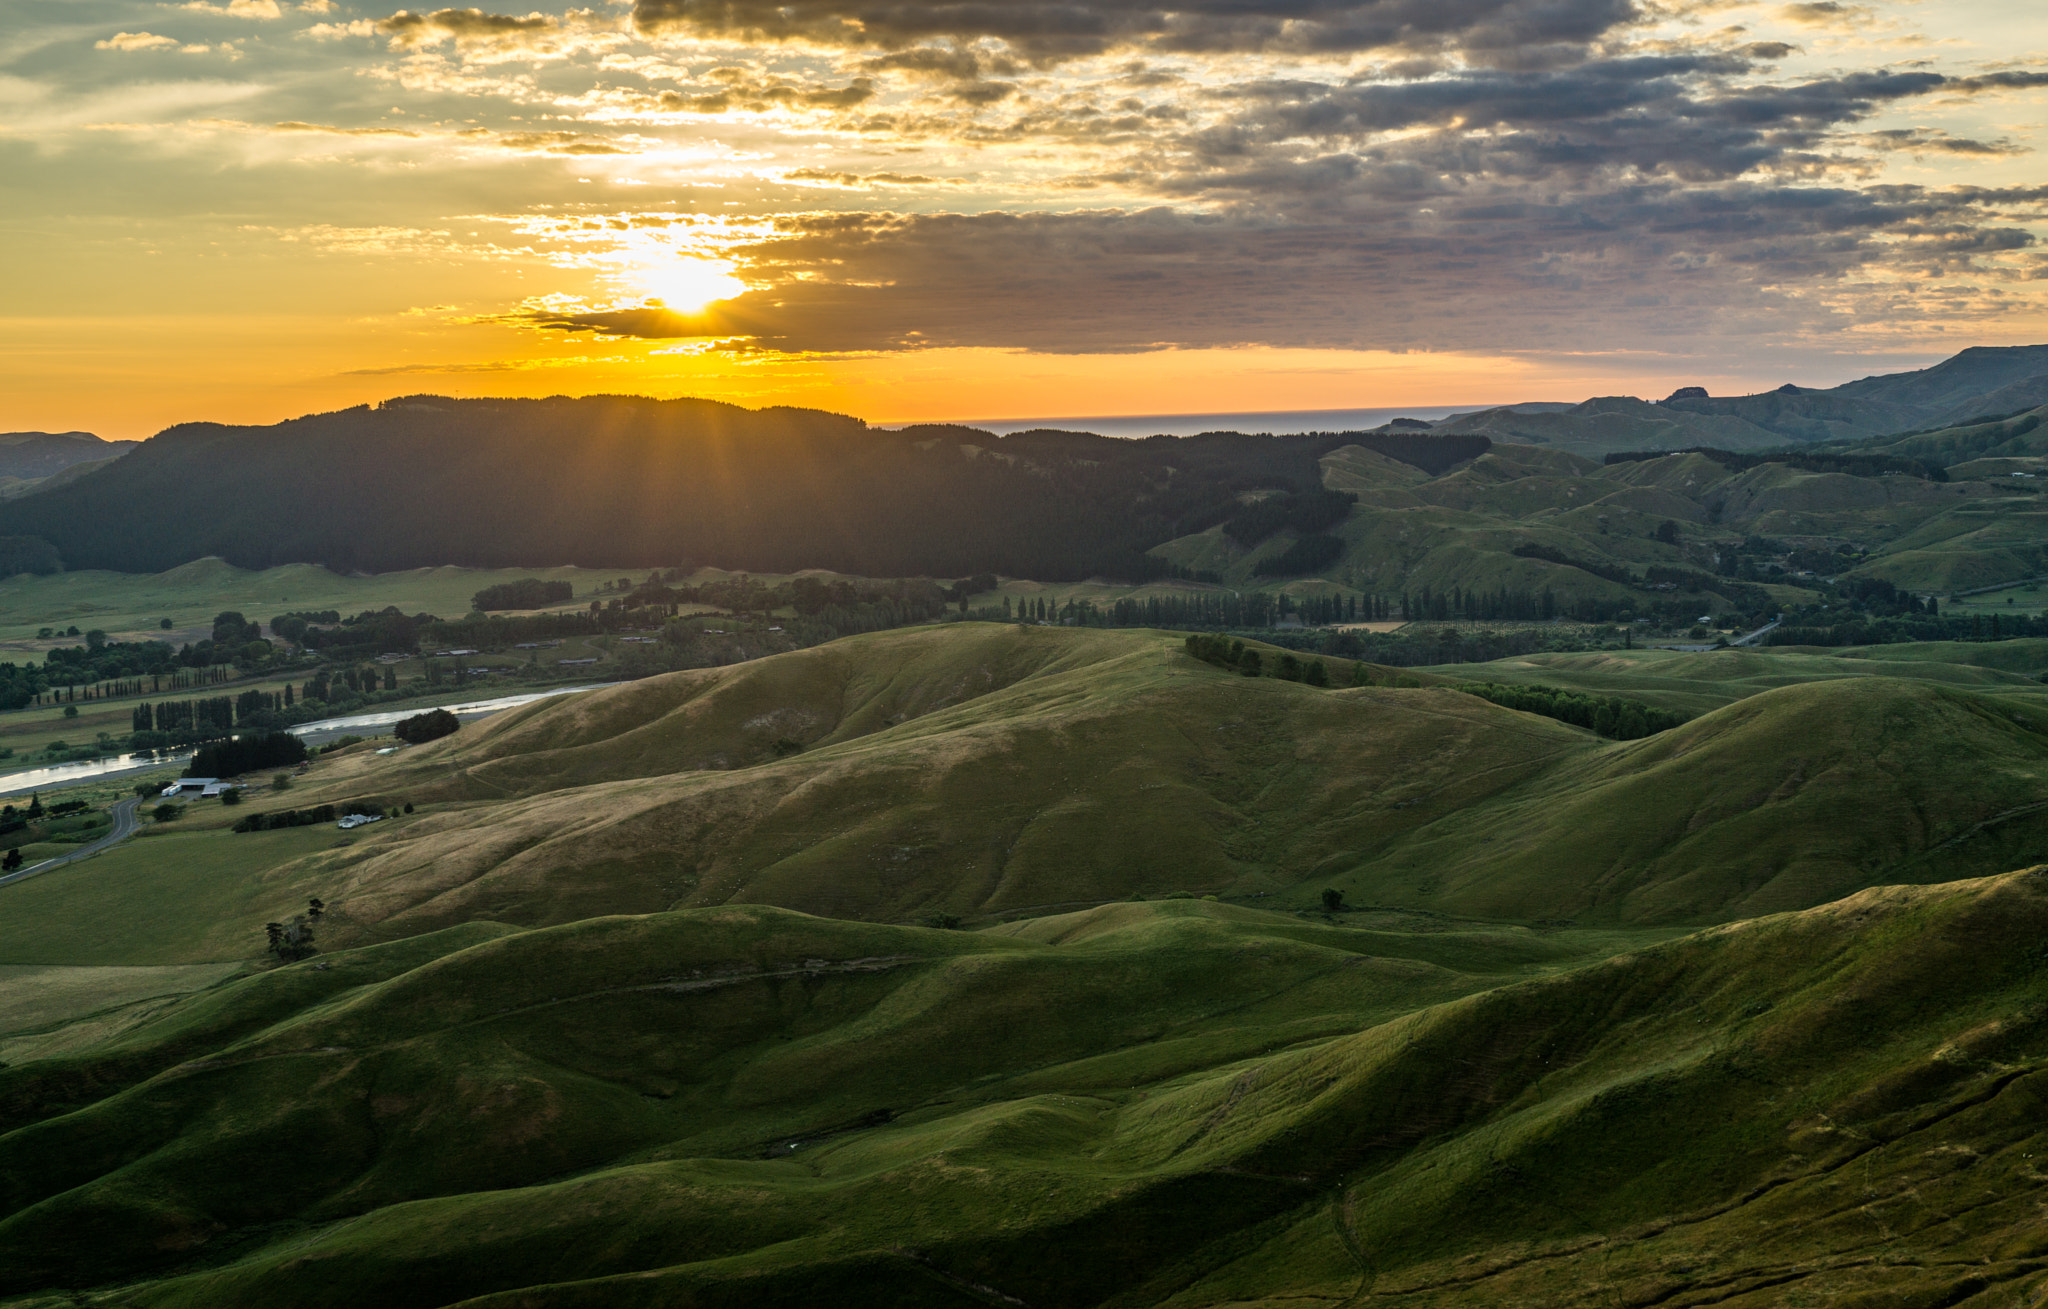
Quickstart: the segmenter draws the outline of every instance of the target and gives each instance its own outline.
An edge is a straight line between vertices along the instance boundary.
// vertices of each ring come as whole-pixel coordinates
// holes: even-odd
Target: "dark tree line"
[[[542,608],[549,605],[566,602],[574,598],[574,586],[566,581],[551,581],[535,578],[525,578],[480,589],[472,598],[473,609],[481,611]]]
[[[1903,475],[1934,482],[1948,482],[1948,474],[1940,465],[1916,459],[1889,455],[1798,452],[1739,453],[1708,447],[1691,447],[1680,450],[1616,452],[1605,455],[1605,465],[1653,460],[1679,454],[1697,454],[1737,473],[1774,463],[1813,472],[1836,473],[1860,477]]]
[[[1460,683],[1456,689],[1511,709],[1533,713],[1594,731],[1599,736],[1617,740],[1634,740],[1689,722],[1689,716],[1627,699],[1597,696],[1550,686],[1489,683]]]

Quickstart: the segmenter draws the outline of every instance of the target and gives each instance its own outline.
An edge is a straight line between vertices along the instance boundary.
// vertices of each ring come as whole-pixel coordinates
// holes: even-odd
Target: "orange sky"
[[[2037,146],[2048,95],[2040,10],[1987,0],[1849,5],[1501,0],[1412,11],[1277,0],[1253,20],[1218,0],[1154,10],[1143,0],[974,11],[937,1],[736,0],[719,29],[672,0],[542,9],[402,11],[335,0],[17,0],[0,20],[0,427],[138,437],[183,420],[262,422],[404,394],[527,395],[621,391],[827,407],[877,421],[1397,407],[1811,385],[1926,364],[1968,345],[2048,341]]]

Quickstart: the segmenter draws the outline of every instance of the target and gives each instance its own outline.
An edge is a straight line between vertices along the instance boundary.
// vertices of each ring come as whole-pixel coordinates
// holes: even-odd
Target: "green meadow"
[[[0,582],[0,644],[32,643],[41,627],[101,629],[115,639],[154,639],[163,634],[159,621],[171,618],[174,632],[209,630],[215,613],[231,610],[266,625],[274,615],[292,611],[336,610],[346,615],[393,605],[408,613],[424,611],[452,618],[470,611],[472,596],[483,587],[524,577],[571,581],[579,595],[623,574],[572,567],[494,570],[442,567],[374,575],[342,575],[312,564],[290,564],[259,571],[236,568],[218,559],[201,559],[155,575],[86,570],[41,576],[22,574]]]

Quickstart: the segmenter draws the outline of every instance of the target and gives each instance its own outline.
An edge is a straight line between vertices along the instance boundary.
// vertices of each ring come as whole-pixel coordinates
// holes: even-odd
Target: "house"
[[[159,792],[162,798],[172,798],[180,796],[196,796],[200,798],[214,798],[227,791],[240,789],[237,783],[211,778],[179,778]]]
[[[355,828],[382,820],[384,815],[358,814],[349,814],[338,821],[337,827],[343,830],[351,830]]]

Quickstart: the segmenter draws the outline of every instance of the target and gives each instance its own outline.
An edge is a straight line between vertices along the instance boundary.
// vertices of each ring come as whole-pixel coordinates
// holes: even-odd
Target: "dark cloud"
[[[492,14],[477,8],[459,9],[447,8],[423,15],[402,10],[374,23],[376,30],[402,45],[426,43],[451,38],[461,41],[499,39],[560,30],[560,20],[535,12],[522,17]]]
[[[2010,141],[1987,142],[1974,139],[1953,137],[1934,129],[1910,128],[1883,130],[1866,134],[1863,140],[1876,149],[1913,154],[1929,153],[1987,157],[2014,155],[2028,152],[2027,148]]]
[[[714,89],[698,91],[667,90],[653,93],[615,93],[612,98],[621,105],[644,112],[718,114],[737,112],[763,113],[776,109],[849,110],[871,100],[877,92],[872,78],[857,78],[843,87],[805,86],[772,79],[757,78],[749,75],[713,78],[725,84]],[[742,70],[716,70],[738,74]]]
[[[1124,48],[1186,53],[1268,52],[1334,55],[1376,50],[1456,47],[1515,59],[1548,46],[1583,46],[1636,17],[1632,0],[1260,0],[1192,0],[1168,6],[1153,0],[891,0],[636,0],[633,18],[640,31],[742,39],[797,40],[839,47],[897,50],[933,42],[998,41],[1024,58],[1043,63]]]

